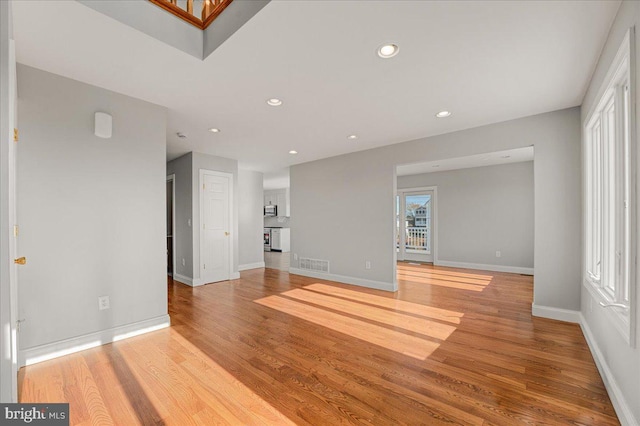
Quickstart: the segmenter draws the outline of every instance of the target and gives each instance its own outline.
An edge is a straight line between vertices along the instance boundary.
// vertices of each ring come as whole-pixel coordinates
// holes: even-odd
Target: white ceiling
[[[515,149],[494,152],[476,155],[452,158],[442,160],[416,163],[401,165],[397,166],[397,175],[402,176],[429,173],[478,167],[530,161],[534,159],[534,147],[524,147]]]
[[[266,172],[278,170],[294,164],[578,105],[580,104],[620,1],[299,1],[272,1],[203,62],[74,1],[19,1],[14,2],[14,25],[18,62],[168,107],[167,158],[172,159],[191,150],[240,160],[240,167]],[[376,48],[387,41],[400,45],[399,55],[385,61],[376,55]],[[264,100],[273,97],[284,99],[283,107],[268,107]],[[444,108],[454,112],[449,119],[436,119],[433,115]],[[175,137],[178,130],[188,135],[187,140]],[[208,133],[207,128],[220,127],[221,133]],[[351,133],[359,136],[354,142],[346,139]],[[293,148],[299,155],[287,154]]]

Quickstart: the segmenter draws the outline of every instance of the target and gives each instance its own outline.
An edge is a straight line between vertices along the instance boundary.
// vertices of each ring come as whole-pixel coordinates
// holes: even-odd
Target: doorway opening
[[[166,239],[167,261],[167,275],[173,278],[175,269],[175,175],[174,174],[167,176],[166,185]]]
[[[430,187],[398,191],[396,199],[396,243],[397,259],[401,261],[411,261],[429,263],[434,263],[436,226],[436,188]]]

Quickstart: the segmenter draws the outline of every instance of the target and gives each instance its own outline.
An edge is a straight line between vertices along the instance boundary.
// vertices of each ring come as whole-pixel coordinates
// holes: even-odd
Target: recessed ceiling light
[[[220,131],[220,129],[216,128],[210,128],[209,131],[213,133],[219,133]]]
[[[283,102],[280,99],[276,98],[271,98],[266,101],[268,105],[273,106],[281,106]]]
[[[390,44],[385,44],[379,47],[377,51],[379,57],[386,59],[393,57],[399,52],[399,47],[395,44],[388,43]]]
[[[444,110],[439,112],[435,115],[438,118],[445,118],[451,116],[452,114],[450,111]]]
[[[298,152],[294,150],[290,150],[289,153],[289,154],[294,155],[298,153]]]
[[[183,139],[187,138],[187,135],[181,132],[177,132],[176,134],[179,138]]]
[[[351,136],[350,134],[347,138],[347,139],[352,140],[353,140],[357,139],[357,135],[353,134]]]

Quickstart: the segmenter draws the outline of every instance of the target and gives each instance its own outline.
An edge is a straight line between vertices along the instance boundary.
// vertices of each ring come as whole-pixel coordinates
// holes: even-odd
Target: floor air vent
[[[300,258],[299,265],[299,269],[320,272],[325,273],[329,273],[329,260],[322,260],[306,258]]]

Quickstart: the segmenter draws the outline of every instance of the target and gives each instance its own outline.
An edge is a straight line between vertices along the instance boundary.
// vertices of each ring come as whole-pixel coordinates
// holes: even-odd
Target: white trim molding
[[[251,263],[239,265],[238,268],[239,271],[243,271],[253,269],[264,268],[265,266],[265,262],[254,262],[256,263]]]
[[[19,366],[22,367],[78,352],[150,332],[159,330],[170,326],[170,319],[169,315],[163,315],[158,317],[122,326],[115,327],[97,332],[59,341],[22,350],[19,355]]]
[[[354,285],[375,289],[393,292],[397,291],[397,286],[396,284],[353,277],[334,274],[327,274],[290,267],[289,273],[295,275],[299,275],[308,277]]]
[[[238,279],[240,278],[240,273],[232,271],[228,280],[222,280],[213,282],[209,282],[205,281],[201,278],[190,278],[182,275],[176,274],[174,275],[173,280],[189,286],[195,287],[200,286],[207,284],[213,283],[224,282],[231,280]]]
[[[199,284],[194,284],[195,279],[176,273],[174,273],[173,278],[173,280],[191,286],[195,286]]]
[[[640,419],[636,419],[623,392],[620,388],[601,351],[589,327],[587,322],[582,313],[579,313],[580,325],[601,377],[604,383],[616,413],[620,421],[623,426],[632,426],[640,424]]]
[[[514,273],[530,275],[534,274],[534,268],[502,265],[480,264],[464,262],[449,261],[437,259],[433,261],[435,266],[439,266],[452,267],[466,269],[473,269],[489,271],[500,272]]]
[[[561,321],[569,322],[574,323],[580,323],[581,313],[577,311],[553,307],[537,305],[534,303],[532,306],[532,316],[538,317]]]

